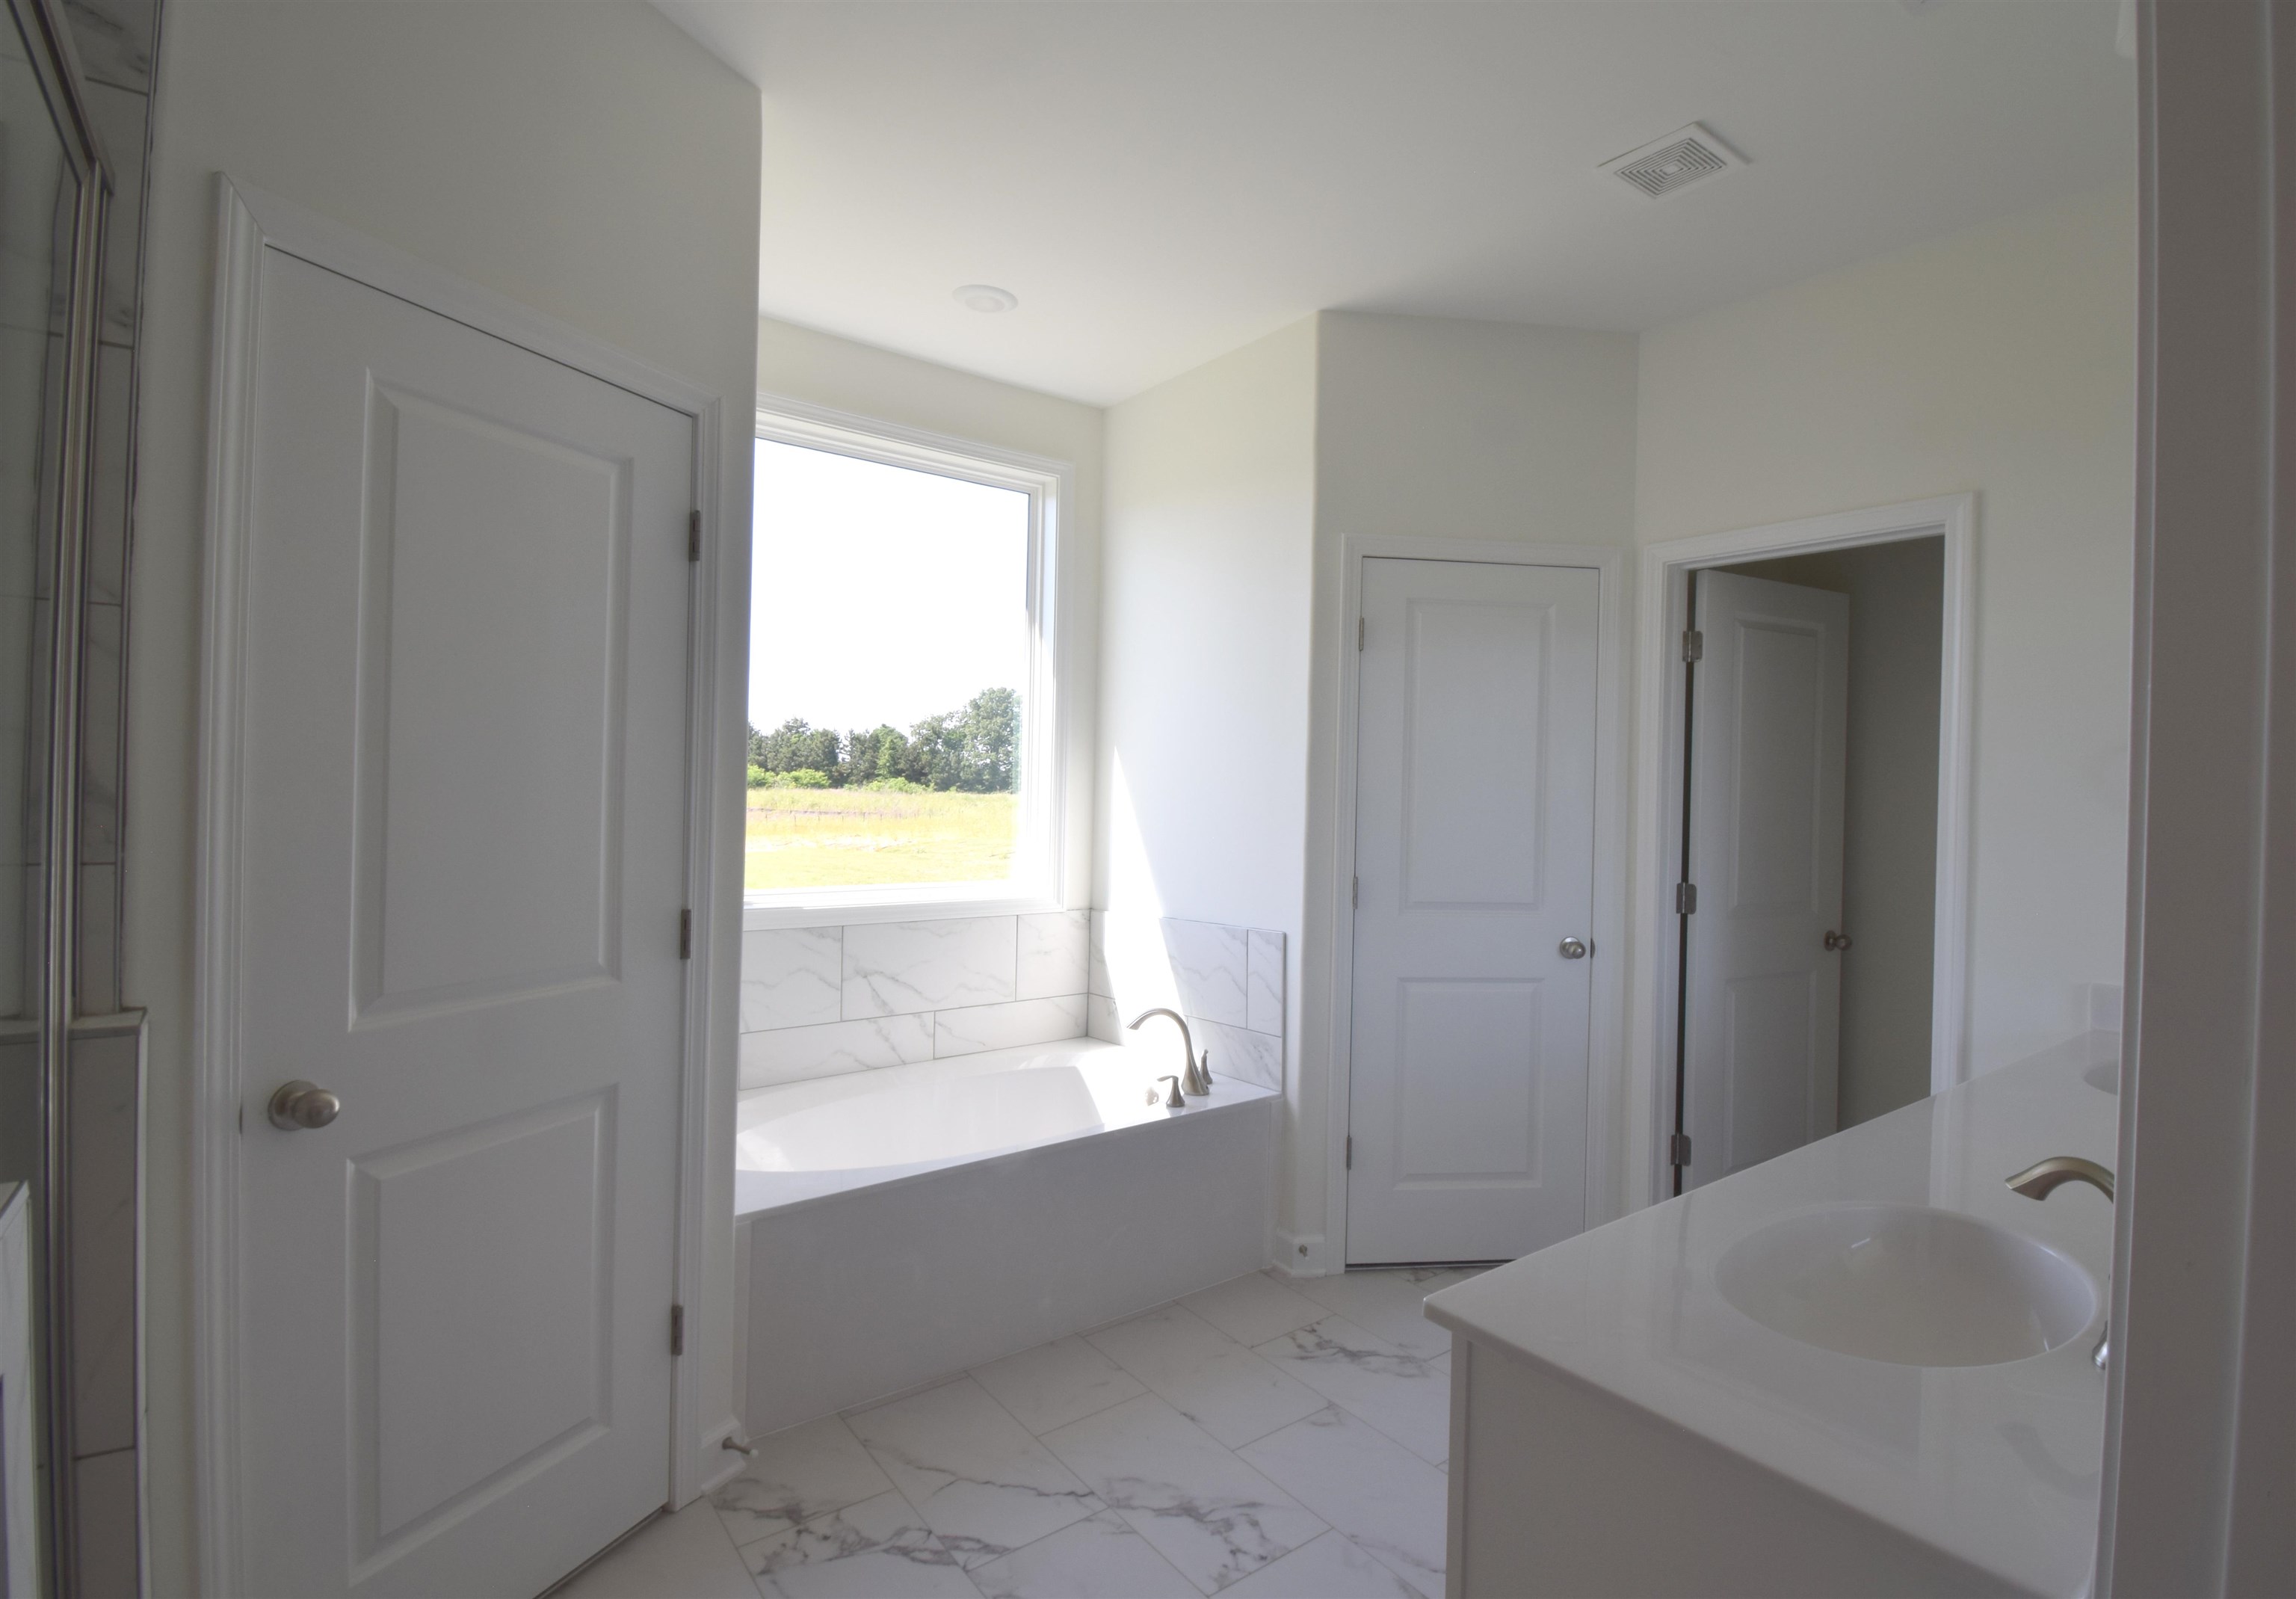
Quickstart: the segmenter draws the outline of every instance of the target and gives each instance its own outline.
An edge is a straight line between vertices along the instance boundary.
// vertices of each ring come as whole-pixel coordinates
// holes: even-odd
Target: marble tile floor
[[[1420,1316],[1420,1300],[1474,1271],[1411,1268],[1299,1281],[1258,1273],[852,1411],[763,1438],[742,1473],[702,1502],[651,1525],[560,1590],[564,1599],[890,1599],[914,1595],[973,1599],[1186,1599],[1217,1594],[1241,1599],[1434,1599],[1442,1593],[1449,1358],[1447,1334]]]

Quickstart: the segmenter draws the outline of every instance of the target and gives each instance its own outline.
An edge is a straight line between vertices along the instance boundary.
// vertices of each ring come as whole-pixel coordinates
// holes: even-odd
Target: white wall
[[[1163,916],[1283,931],[1288,952],[1299,949],[1305,836],[1302,779],[1307,756],[1308,610],[1312,560],[1316,327],[1310,318],[1113,406],[1108,414],[1095,903],[1106,908],[1106,957],[1125,1001],[1171,988],[1158,920]],[[1295,952],[1285,986],[1289,1121],[1298,1119],[1299,976]]]
[[[1625,546],[1632,541],[1636,370],[1634,335],[1436,317],[1326,312],[1321,316],[1316,431],[1317,547],[1335,554],[1342,537],[1370,534]]]
[[[1931,1011],[1933,994],[1935,855],[1940,708],[1943,540],[1933,537],[1754,562],[1725,570],[1845,594],[1849,598],[1848,723],[1842,924],[1855,940],[1841,960],[1838,1124],[1844,1128],[1927,1096],[1931,1091]]]
[[[1095,767],[1105,413],[1101,408],[1014,386],[774,319],[762,317],[758,324],[757,386],[761,393],[779,395],[877,420],[1068,462],[1075,467],[1073,504],[1064,508],[1058,610],[1062,718],[1066,726],[1064,904],[1081,909],[1092,900]]]
[[[195,1593],[191,1457],[188,1210],[192,864],[207,384],[216,174],[223,170],[577,326],[723,397],[726,425],[722,501],[729,526],[746,527],[757,273],[759,122],[757,93],[644,4],[536,5],[487,0],[438,4],[348,0],[324,4],[171,0],[161,32],[142,368],[137,540],[131,578],[126,977],[128,1003],[150,1007],[146,1194],[151,1591]],[[700,1316],[707,1421],[731,1411],[731,1148],[707,1172],[711,1259],[722,1269]],[[738,909],[729,899],[718,932],[719,1008],[712,1018],[712,1097],[731,1113]],[[738,748],[747,590],[745,552],[722,585],[718,620],[735,693],[722,705],[720,736]],[[728,766],[716,845],[740,858],[739,764]]]
[[[1288,1148],[1280,1228],[1296,1236],[1285,1263],[1338,1267],[1337,1238],[1327,1237],[1331,1078],[1339,1053],[1331,1030],[1334,918],[1340,908],[1335,859],[1339,783],[1353,777],[1338,770],[1338,689],[1353,621],[1341,615],[1344,540],[1366,536],[1627,546],[1632,544],[1636,371],[1633,335],[1429,317],[1327,312],[1319,317],[1315,447],[1314,637],[1308,658],[1311,730],[1306,772],[1307,841],[1298,1118]]]
[[[1948,236],[1646,332],[1642,338],[1636,537],[1644,543],[1967,490],[1978,493],[1977,640],[1968,1059],[1979,1072],[2013,1061],[2086,1026],[2081,984],[2117,981],[2121,969],[2128,791],[2133,503],[2136,244],[2133,194],[2116,188]]]

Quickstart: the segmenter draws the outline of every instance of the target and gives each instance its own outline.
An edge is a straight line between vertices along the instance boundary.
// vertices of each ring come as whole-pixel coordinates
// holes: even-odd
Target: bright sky
[[[981,690],[997,685],[1026,693],[1028,500],[1020,493],[762,439],[756,441],[749,720],[767,732],[794,716],[844,733],[889,723],[904,731],[927,715],[957,709]]]

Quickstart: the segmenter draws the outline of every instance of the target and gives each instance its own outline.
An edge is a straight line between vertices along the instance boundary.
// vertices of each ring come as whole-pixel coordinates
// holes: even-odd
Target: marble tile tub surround
[[[1166,1029],[1132,1033],[1123,1024],[1145,1009],[1167,1005],[1186,1016],[1196,1045],[1210,1052],[1213,1071],[1278,1090],[1283,1085],[1286,935],[1282,931],[1168,917],[1149,922],[1091,912],[1088,971],[1088,1019],[1093,1037],[1169,1049]]]
[[[1443,1591],[1449,1364],[1447,1335],[1416,1314],[1424,1295],[1466,1279],[1472,1272],[1380,1271],[1301,1282],[1254,1273],[1080,1335],[1059,1339],[870,1405],[757,1439],[755,1456],[709,1500],[728,1546],[761,1595],[1137,1595],[1429,1599]],[[666,1577],[685,1580],[701,1530],[675,1517],[654,1529]],[[669,1593],[644,1580],[642,1540],[615,1554],[617,1582],[595,1594]],[[1411,1346],[1382,1337],[1355,1314],[1409,1332]]]
[[[1119,925],[1112,939],[1107,912],[1069,911],[744,931],[742,943],[741,1085],[744,1089],[1088,1035],[1103,1040],[1172,1051],[1168,1029],[1128,1032],[1122,1022],[1146,1009],[1165,1005],[1185,1014],[1197,1046],[1211,1052],[1214,1071],[1276,1090],[1284,1083],[1285,933],[1178,918]]]
[[[819,927],[748,930],[743,933],[741,1000],[741,1086],[749,1088],[1084,1036],[1086,1031],[1087,913],[1082,910]]]

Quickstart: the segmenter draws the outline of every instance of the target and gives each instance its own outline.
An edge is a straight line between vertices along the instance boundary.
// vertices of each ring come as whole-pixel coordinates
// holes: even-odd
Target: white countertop
[[[1952,1090],[1620,1220],[1431,1296],[1426,1314],[1462,1336],[1581,1381],[2038,1595],[2077,1595],[2088,1584],[2094,1545],[2106,1386],[2088,1358],[2102,1323],[2112,1242],[2110,1204],[2086,1185],[2069,1185],[2043,1203],[2011,1193],[2003,1179],[2043,1157],[2073,1153],[2112,1166],[2117,1152],[2118,1098],[2082,1075],[2112,1082],[2120,1037],[2092,1033]],[[2087,1331],[2046,1354],[1996,1365],[1916,1368],[1831,1352],[1764,1328],[1721,1299],[1714,1264],[1732,1243],[1789,1212],[1854,1199],[1961,1211],[2025,1234],[2078,1262],[2094,1278],[2100,1307]]]

